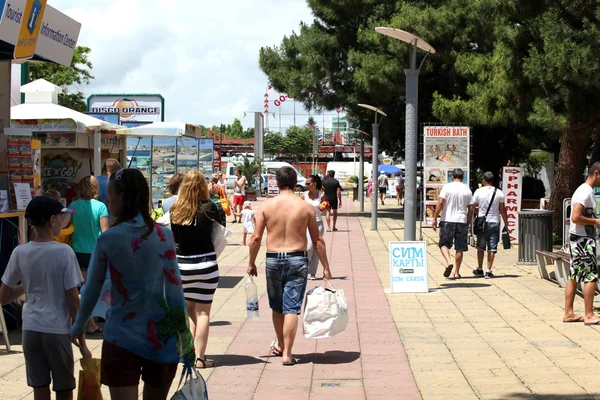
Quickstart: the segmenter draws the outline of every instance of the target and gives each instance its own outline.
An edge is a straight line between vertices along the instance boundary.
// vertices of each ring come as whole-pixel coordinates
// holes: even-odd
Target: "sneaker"
[[[484,277],[485,279],[489,279],[494,277],[493,273],[490,271],[491,272],[486,272]]]
[[[474,270],[473,269],[473,273],[476,277],[477,276],[483,277],[484,275],[483,269],[479,268]]]

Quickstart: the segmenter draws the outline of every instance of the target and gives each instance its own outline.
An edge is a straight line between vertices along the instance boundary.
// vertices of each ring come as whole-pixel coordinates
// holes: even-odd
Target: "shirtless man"
[[[266,271],[267,289],[277,341],[271,343],[271,350],[276,355],[281,355],[284,366],[293,366],[298,361],[292,357],[292,350],[307,283],[308,268],[309,262],[307,258],[307,228],[313,242],[313,246],[323,266],[324,280],[332,279],[327,257],[325,243],[318,229],[314,207],[310,204],[295,196],[294,189],[297,183],[297,174],[291,167],[283,167],[276,172],[276,179],[281,194],[265,203],[257,210],[255,230],[250,242],[249,266],[247,271],[250,276],[257,276],[256,260],[261,244],[265,227],[268,233],[267,238]]]

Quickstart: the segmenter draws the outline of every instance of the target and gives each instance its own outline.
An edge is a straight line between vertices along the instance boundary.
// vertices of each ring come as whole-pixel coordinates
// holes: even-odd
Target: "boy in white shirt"
[[[252,209],[250,201],[245,201],[243,205],[244,209],[239,213],[235,213],[236,217],[240,218],[240,221],[243,225],[243,240],[242,245],[246,246],[247,242],[247,236],[249,233],[251,236],[254,232],[255,224],[255,215]]]
[[[64,213],[73,213],[55,200],[44,196],[37,196],[28,204],[25,215],[29,222],[35,227],[36,235],[35,240],[17,247],[12,254],[2,279],[0,290],[0,303],[4,305],[16,299],[24,293],[26,297],[22,315],[23,323],[23,336],[22,340],[28,385],[34,389],[34,399],[50,399],[50,384],[52,380],[57,400],[72,399],[75,387],[74,364],[70,334],[70,327],[76,316],[79,306],[78,286],[84,281],[74,252],[68,245],[56,242],[53,238],[60,235]],[[83,357],[92,357],[87,350]],[[83,335],[78,340],[85,342]]]

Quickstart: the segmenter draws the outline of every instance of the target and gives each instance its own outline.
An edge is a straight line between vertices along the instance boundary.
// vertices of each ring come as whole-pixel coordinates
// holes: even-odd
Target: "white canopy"
[[[98,129],[106,131],[116,131],[123,128],[123,126],[111,124],[101,120],[79,112],[53,103],[25,103],[11,107],[11,127],[18,128],[23,124],[18,121],[45,120],[70,120],[77,124],[77,133],[91,133]]]
[[[182,137],[201,138],[201,131],[199,126],[178,122],[154,122],[154,123],[132,128],[119,130],[116,134],[139,137],[164,137],[177,138]]]

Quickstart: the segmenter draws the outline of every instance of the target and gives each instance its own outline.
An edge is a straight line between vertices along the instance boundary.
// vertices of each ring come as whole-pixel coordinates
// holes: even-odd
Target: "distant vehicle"
[[[327,164],[326,171],[330,171],[331,170],[335,171],[335,177],[340,183],[341,189],[348,190],[354,188],[354,184],[348,182],[349,178],[354,175],[358,176],[359,174],[360,163],[358,162],[346,161],[348,162],[330,162]],[[371,163],[364,163],[364,176],[370,176],[371,172]]]
[[[262,163],[263,174],[274,174],[281,168],[285,166],[293,168],[297,174],[297,182],[296,191],[304,191],[306,187],[306,178],[301,175],[292,165],[286,162],[267,162]],[[227,165],[227,174],[228,186],[232,187],[236,177],[235,175],[236,165],[230,161]]]

